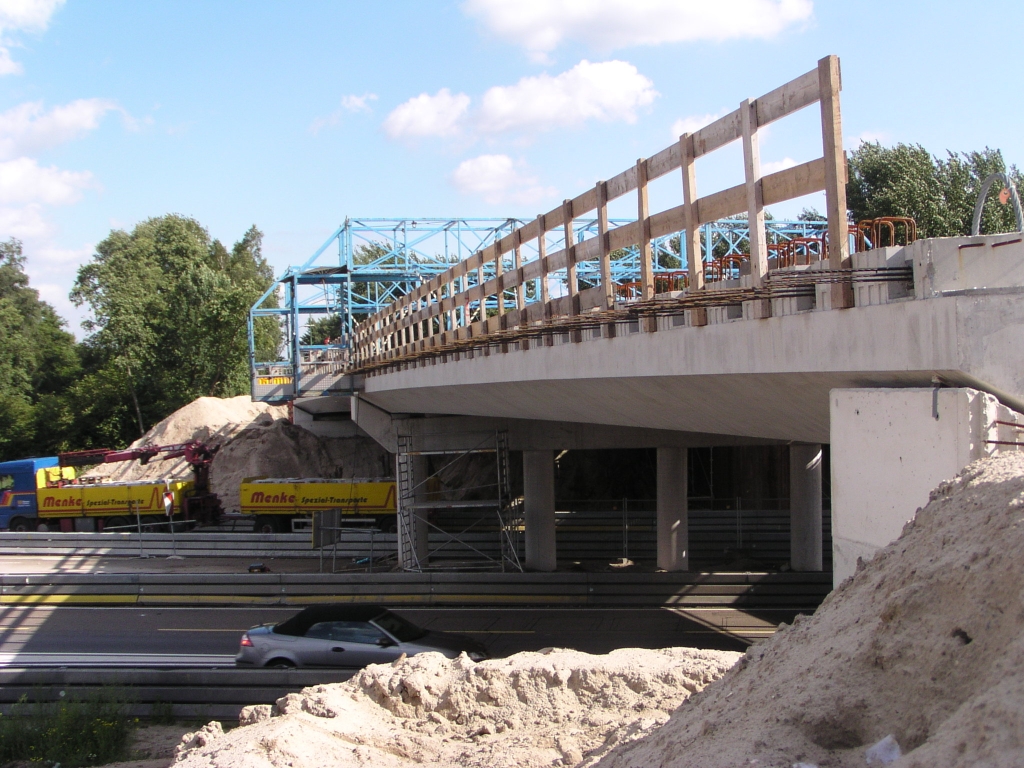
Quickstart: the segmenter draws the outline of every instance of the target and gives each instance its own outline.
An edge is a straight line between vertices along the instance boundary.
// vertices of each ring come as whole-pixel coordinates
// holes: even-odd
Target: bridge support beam
[[[688,541],[688,501],[687,497],[688,481],[688,449],[675,447],[658,447],[657,455],[657,566],[665,571],[687,571],[689,550]]]
[[[820,572],[823,568],[822,508],[822,448],[820,444],[801,445],[795,444],[789,447],[790,477],[790,563],[792,570],[800,572]]]
[[[523,451],[525,540],[526,569],[534,571],[554,571],[556,567],[555,510],[555,475],[554,452],[550,450]]]

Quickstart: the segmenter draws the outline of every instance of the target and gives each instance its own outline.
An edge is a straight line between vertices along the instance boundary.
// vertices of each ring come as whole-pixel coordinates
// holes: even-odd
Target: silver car
[[[400,656],[432,651],[453,659],[465,651],[474,662],[488,658],[484,645],[464,635],[424,630],[381,606],[346,606],[330,605],[309,607],[287,620],[275,625],[261,625],[244,632],[235,665],[259,667],[327,667],[360,668],[369,664],[391,662]]]

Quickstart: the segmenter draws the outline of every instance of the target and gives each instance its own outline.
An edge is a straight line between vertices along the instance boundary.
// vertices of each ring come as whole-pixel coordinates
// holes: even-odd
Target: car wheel
[[[265,666],[269,668],[284,669],[295,668],[296,666],[292,661],[282,658],[276,658],[267,663]]]

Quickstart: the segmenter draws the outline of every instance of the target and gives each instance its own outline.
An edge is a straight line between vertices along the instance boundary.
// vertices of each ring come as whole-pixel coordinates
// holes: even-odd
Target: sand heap
[[[284,420],[279,420],[265,427],[241,431],[221,448],[215,457],[211,469],[211,490],[218,495],[224,511],[237,511],[239,503],[239,488],[243,478],[260,476],[282,478],[364,478],[393,477],[394,471],[390,455],[370,437],[323,438]]]
[[[247,726],[222,734],[216,725],[185,737],[177,762],[181,768],[215,766],[317,768],[321,766],[395,768],[417,765],[510,768],[589,765],[614,746],[633,739],[664,722],[681,701],[727,671],[741,654],[687,649],[648,650],[628,649],[599,657],[567,650],[517,654],[506,659],[474,663],[464,656],[451,661],[433,652],[388,664],[368,667],[347,683],[314,687],[281,699],[273,711],[267,705],[245,709],[240,721]]]
[[[1024,456],[1018,453],[975,462],[956,479],[933,490],[931,502],[906,526],[900,539],[884,549],[828,598],[812,619],[800,619],[765,643],[754,647],[728,676],[684,704],[656,734],[614,751],[599,763],[602,768],[789,766],[799,763],[839,767],[865,766],[867,748],[892,734],[904,754],[894,768],[949,766],[1021,766],[1024,760]]]
[[[287,422],[287,407],[255,403],[245,395],[226,399],[203,397],[181,408],[156,425],[131,446],[167,445],[197,440],[219,448],[210,471],[211,490],[219,496],[224,511],[238,511],[239,487],[244,477],[261,476],[286,478],[325,477],[377,477],[394,475],[389,455],[369,437],[322,438]],[[162,459],[158,456],[144,466],[136,460],[97,466],[91,474],[117,482],[170,478],[192,479],[192,470],[183,458]]]
[[[182,407],[158,423],[129,447],[136,448],[154,445],[173,445],[197,439],[211,446],[222,446],[242,430],[254,426],[266,426],[288,415],[286,407],[253,402],[249,396],[242,395],[232,398],[202,397]],[[115,482],[125,482],[166,478],[191,478],[191,469],[183,458],[162,459],[158,456],[144,466],[136,460],[100,465],[90,472],[90,476],[103,477]]]

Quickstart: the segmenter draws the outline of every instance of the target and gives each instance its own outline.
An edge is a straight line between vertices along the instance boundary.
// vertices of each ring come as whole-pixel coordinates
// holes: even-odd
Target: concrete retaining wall
[[[999,403],[993,396],[969,388],[936,389],[836,389],[831,392],[831,409],[833,574],[836,585],[854,573],[858,558],[868,559],[902,533],[902,528],[928,500],[930,491],[941,482],[955,476],[970,462],[1014,446],[999,446],[996,441],[1012,442],[1024,439],[1011,428],[1001,427],[995,421],[1018,421],[1024,424],[1024,418]]]

